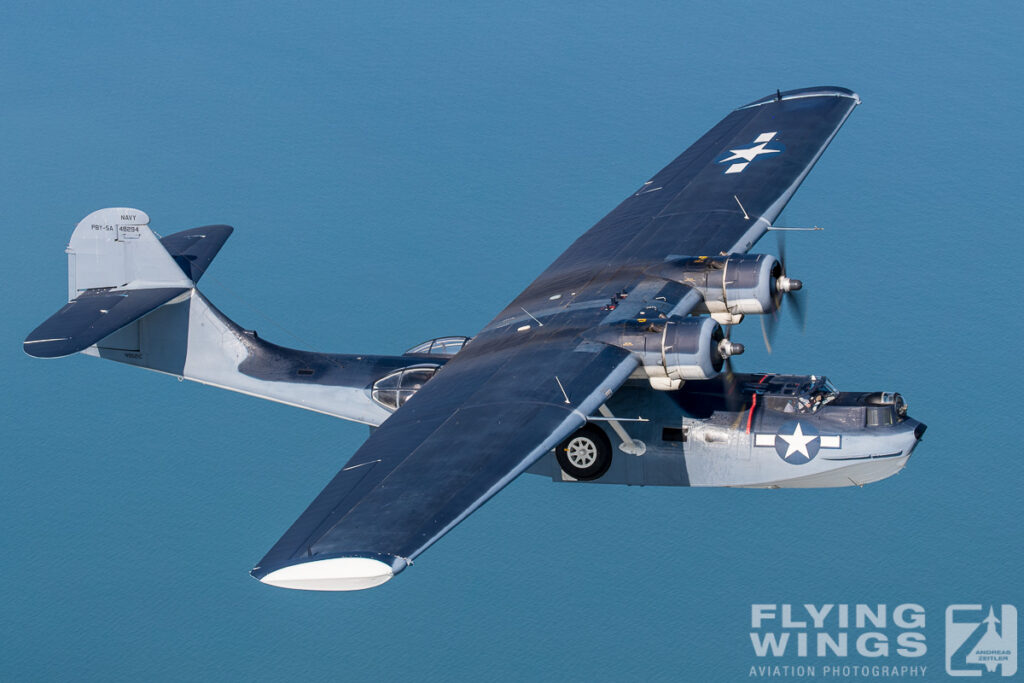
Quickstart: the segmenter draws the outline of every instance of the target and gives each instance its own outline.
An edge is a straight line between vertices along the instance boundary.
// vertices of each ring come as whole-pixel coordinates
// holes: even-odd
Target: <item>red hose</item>
[[[755,392],[752,396],[752,404],[750,409],[748,415],[746,426],[746,433],[750,434],[752,418],[756,406],[757,400],[757,395]],[[766,374],[760,380],[757,384],[761,384],[770,376]]]

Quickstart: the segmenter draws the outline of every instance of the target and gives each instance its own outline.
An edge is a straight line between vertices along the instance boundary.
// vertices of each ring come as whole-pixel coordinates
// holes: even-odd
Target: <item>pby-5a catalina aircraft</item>
[[[273,344],[226,318],[195,286],[233,229],[215,224],[157,238],[142,211],[125,208],[102,209],[81,220],[69,241],[69,303],[30,334],[23,346],[29,355],[46,358],[85,353],[374,426],[370,437],[257,565],[252,575],[270,585],[309,590],[354,590],[380,585],[410,565],[424,551],[521,473],[536,472],[559,482],[774,488],[860,485],[890,476],[903,468],[926,426],[908,417],[899,393],[840,393],[821,375],[733,374],[729,359],[744,350],[722,330],[751,315],[772,316],[801,283],[789,277],[780,258],[747,253],[768,230],[858,102],[858,95],[842,88],[820,87],[774,94],[735,110],[589,230],[474,337],[442,337],[415,346],[401,356],[341,355],[294,350]]]

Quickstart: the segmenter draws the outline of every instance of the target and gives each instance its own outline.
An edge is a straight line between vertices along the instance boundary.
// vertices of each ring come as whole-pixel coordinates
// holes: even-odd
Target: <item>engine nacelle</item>
[[[784,292],[799,289],[802,283],[785,277],[782,263],[773,256],[764,254],[733,255],[724,256],[689,258],[665,263],[658,266],[653,274],[697,289],[703,297],[703,303],[692,311],[697,314],[708,313],[721,324],[734,324],[740,322],[744,314],[765,314],[777,310]]]
[[[653,388],[661,390],[677,390],[686,379],[709,379],[721,372],[726,358],[743,352],[743,346],[727,340],[719,324],[707,317],[691,317],[666,321],[660,328],[643,333],[643,350],[642,358],[643,368]]]

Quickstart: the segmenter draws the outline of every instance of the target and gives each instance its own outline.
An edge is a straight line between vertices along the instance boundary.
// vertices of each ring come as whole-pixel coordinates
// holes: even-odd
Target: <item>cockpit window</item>
[[[774,379],[767,383],[767,387],[763,392],[761,400],[766,409],[787,413],[812,414],[835,399],[839,393],[827,378],[812,376],[808,378],[801,378],[802,381],[794,381],[790,377]]]
[[[451,336],[433,339],[422,343],[406,351],[404,355],[427,355],[452,356],[456,355],[471,338],[463,336]]]
[[[373,384],[371,395],[372,399],[389,410],[397,410],[437,372],[440,366],[430,365],[406,367],[386,375]]]

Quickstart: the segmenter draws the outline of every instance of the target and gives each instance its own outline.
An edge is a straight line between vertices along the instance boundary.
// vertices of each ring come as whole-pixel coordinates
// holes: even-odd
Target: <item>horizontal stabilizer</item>
[[[198,281],[233,231],[232,226],[222,225],[210,225],[191,229],[169,235],[160,239],[162,245],[182,270],[194,283]]]
[[[33,357],[50,358],[66,356],[86,349],[109,335],[184,293],[190,290],[186,287],[165,287],[161,288],[120,290],[100,289],[87,290],[66,305],[30,333],[24,343],[24,351]]]

